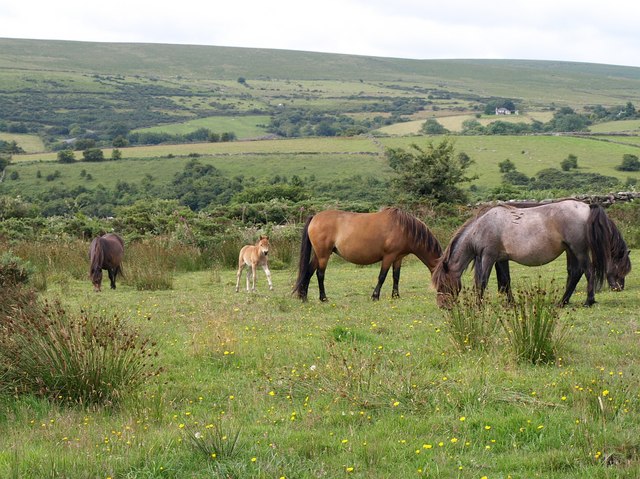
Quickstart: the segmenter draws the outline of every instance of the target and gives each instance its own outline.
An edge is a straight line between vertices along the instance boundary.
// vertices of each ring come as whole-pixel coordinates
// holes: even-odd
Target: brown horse
[[[440,245],[435,237],[423,222],[411,215],[396,208],[387,208],[375,213],[357,213],[334,210],[323,211],[308,219],[303,231],[300,256],[298,277],[293,291],[301,300],[306,300],[311,277],[316,273],[319,289],[319,297],[322,302],[327,300],[324,285],[325,272],[330,256],[334,252],[352,264],[367,265],[381,261],[381,267],[378,277],[378,282],[372,294],[373,301],[379,299],[381,288],[386,278],[389,268],[393,266],[393,282],[392,297],[399,297],[398,286],[402,260],[407,254],[415,254],[432,272],[442,252]]]
[[[107,270],[109,276],[111,289],[116,289],[116,277],[118,273],[122,274],[122,269],[121,264],[124,254],[124,242],[122,238],[116,234],[109,233],[99,237],[94,238],[90,246],[89,252],[90,260],[90,277],[96,292],[101,291],[102,273],[103,268]]]
[[[256,290],[257,269],[258,265],[262,267],[266,275],[270,290],[273,290],[271,275],[268,265],[267,258],[270,246],[268,236],[262,235],[255,245],[247,245],[242,248],[239,254],[236,287],[236,292],[239,291],[240,276],[245,266],[248,266],[246,281],[246,291],[250,292],[250,276],[252,279],[252,291]]]
[[[537,266],[549,263],[566,251],[568,279],[560,305],[567,305],[583,273],[587,279],[587,297],[584,305],[591,306],[595,301],[595,293],[610,270],[617,283],[624,284],[624,277],[630,270],[629,254],[623,241],[613,241],[620,232],[599,205],[588,205],[573,199],[532,207],[519,208],[502,204],[488,209],[466,222],[454,235],[442,256],[432,276],[432,281],[438,292],[438,306],[448,306],[461,290],[461,276],[470,263],[474,262],[475,288],[481,298],[487,284],[491,270],[495,264],[499,290],[511,296],[509,268],[508,262],[513,261],[528,266]],[[617,269],[611,265],[613,261],[627,262]]]

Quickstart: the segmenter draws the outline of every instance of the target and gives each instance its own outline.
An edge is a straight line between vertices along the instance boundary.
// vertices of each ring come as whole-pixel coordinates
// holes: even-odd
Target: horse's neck
[[[458,238],[455,245],[455,249],[450,256],[448,263],[449,270],[461,276],[475,257],[475,252],[468,229]]]

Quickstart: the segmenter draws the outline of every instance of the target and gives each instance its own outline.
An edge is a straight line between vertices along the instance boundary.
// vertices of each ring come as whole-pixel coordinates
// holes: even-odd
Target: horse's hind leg
[[[239,292],[240,276],[241,278],[242,271],[244,267],[244,262],[240,262],[238,268],[236,276],[236,292]]]
[[[116,289],[116,269],[114,268],[109,268],[108,271],[108,273],[110,281],[110,285],[111,289]]]
[[[499,261],[495,263],[495,267],[496,275],[498,286],[498,291],[507,295],[507,298],[510,303],[513,302],[513,296],[510,285],[510,275],[508,259],[504,261]]]

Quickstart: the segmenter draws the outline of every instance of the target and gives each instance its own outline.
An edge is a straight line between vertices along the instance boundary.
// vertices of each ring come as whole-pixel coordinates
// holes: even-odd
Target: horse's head
[[[257,244],[260,254],[267,256],[270,248],[269,240],[268,236],[264,235],[262,235],[259,240]]]
[[[94,291],[96,292],[100,292],[101,290],[102,274],[103,276],[102,269],[94,269],[91,273],[91,280],[94,287]]]
[[[460,275],[453,274],[448,265],[447,261],[440,261],[436,267],[432,275],[432,282],[437,292],[437,303],[438,307],[443,308],[450,309],[453,303],[456,299],[462,287],[461,279]]]
[[[627,249],[622,258],[614,258],[608,267],[606,275],[609,286],[614,291],[620,291],[624,290],[625,284],[625,278],[631,270],[630,251]]]

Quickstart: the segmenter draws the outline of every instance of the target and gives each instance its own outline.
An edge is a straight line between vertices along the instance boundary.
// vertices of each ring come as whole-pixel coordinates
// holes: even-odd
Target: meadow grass
[[[54,153],[31,155],[15,155],[8,170],[19,172],[19,180],[6,180],[2,186],[7,193],[46,191],[60,182],[69,187],[81,185],[91,189],[99,185],[111,187],[124,177],[130,182],[139,182],[149,174],[154,181],[166,183],[171,181],[176,173],[183,169],[191,154],[200,155],[199,162],[213,165],[229,177],[240,175],[266,180],[278,175],[289,178],[294,174],[302,178],[313,175],[320,181],[332,181],[353,175],[391,177],[392,173],[383,154],[385,147],[409,148],[412,143],[424,146],[428,142],[439,143],[443,137],[416,136],[412,137],[383,137],[375,141],[368,137],[271,140],[121,148],[123,160],[92,163],[58,164]],[[499,170],[499,163],[507,159],[511,160],[519,171],[531,177],[544,168],[560,168],[560,163],[571,153],[578,158],[578,171],[613,176],[623,182],[630,178],[640,180],[640,172],[622,172],[615,168],[622,163],[623,154],[637,154],[637,145],[632,143],[634,137],[603,142],[588,138],[545,136],[459,136],[454,138],[456,152],[466,152],[474,161],[469,172],[479,176],[473,183],[482,192],[501,185],[502,175]],[[56,171],[61,173],[56,181],[45,181],[46,177]],[[110,157],[110,150],[105,149],[105,157]],[[91,175],[89,181],[82,171]],[[589,192],[576,190],[575,194]],[[77,159],[82,156],[76,151]],[[36,177],[39,170],[41,178]]]
[[[235,133],[237,138],[243,139],[264,136],[266,133],[265,125],[269,124],[270,118],[266,115],[255,115],[251,116],[225,117],[218,116],[214,117],[201,118],[184,122],[162,125],[135,130],[135,132],[163,132],[171,134],[186,134],[194,131],[200,128],[206,128],[216,133],[231,132]]]
[[[384,284],[380,302],[369,299],[377,278],[378,266],[360,267],[332,259],[326,273],[327,303],[318,302],[316,281],[312,280],[308,303],[299,302],[289,294],[296,275],[293,268],[272,271],[275,290],[269,293],[264,276],[259,276],[256,294],[235,293],[235,270],[220,268],[173,275],[173,289],[141,291],[125,282],[115,291],[93,292],[89,280],[70,279],[62,286],[51,280],[44,297],[63,300],[70,310],[85,307],[123,317],[155,343],[163,372],[117,409],[66,407],[32,397],[2,398],[0,416],[0,477],[280,477],[293,478],[344,477],[378,478],[409,477],[476,478],[517,477],[590,478],[637,477],[640,472],[640,385],[634,369],[640,357],[638,349],[640,292],[638,278],[632,271],[625,292],[601,291],[593,308],[579,307],[585,296],[584,280],[579,284],[570,307],[562,310],[562,322],[568,329],[567,338],[553,363],[546,365],[524,364],[514,360],[500,336],[491,350],[458,351],[446,331],[446,314],[437,308],[427,269],[412,257],[403,266],[399,300],[390,299],[390,284]],[[541,268],[512,267],[515,289],[553,279],[564,282],[564,258]]]

